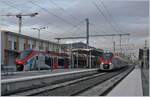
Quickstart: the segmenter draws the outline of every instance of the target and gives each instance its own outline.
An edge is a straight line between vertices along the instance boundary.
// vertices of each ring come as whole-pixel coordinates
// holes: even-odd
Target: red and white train
[[[46,69],[51,69],[64,68],[68,68],[69,62],[69,56],[65,53],[61,53],[49,51],[45,52],[33,50],[31,49],[27,49],[29,50],[25,50],[21,52],[20,52],[19,56],[16,59],[16,63],[17,71],[30,70],[34,70],[41,69],[39,70]]]
[[[16,63],[17,71],[30,70],[36,70],[41,69],[39,70],[47,69],[51,69],[64,68],[68,68],[70,65],[72,60],[70,58],[68,53],[62,53],[50,51],[45,52],[33,50],[31,49],[27,49],[29,50],[25,50],[21,52],[20,52],[19,56],[16,59]],[[98,62],[101,62],[96,65],[100,64],[99,68],[101,69],[99,70],[111,70],[118,69],[123,67],[128,66],[128,61],[123,58],[116,55],[111,52],[103,52],[101,56],[100,54],[98,61],[96,58],[97,61],[94,61],[94,58],[93,60],[94,62],[92,63]],[[83,66],[83,60],[78,60],[78,63],[82,63]],[[84,60],[86,63],[86,58],[83,58]],[[75,59],[74,62],[76,62],[76,59],[77,58],[72,58]]]
[[[109,70],[120,69],[120,68],[128,66],[128,61],[123,58],[119,56],[114,54],[115,53],[110,52],[106,52],[104,53],[103,53],[102,57],[100,57],[101,64],[100,65],[100,70]]]

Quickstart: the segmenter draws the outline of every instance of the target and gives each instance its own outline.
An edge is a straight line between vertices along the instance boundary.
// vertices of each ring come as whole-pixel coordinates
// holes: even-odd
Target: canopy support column
[[[90,64],[89,68],[91,68],[91,52],[90,50],[90,55],[89,56],[90,60],[89,61],[89,66]]]

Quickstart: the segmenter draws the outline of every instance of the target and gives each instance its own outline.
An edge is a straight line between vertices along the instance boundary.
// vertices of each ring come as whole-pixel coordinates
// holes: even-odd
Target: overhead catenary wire
[[[47,9],[43,7],[38,4],[35,3],[31,1],[28,1],[35,6],[39,7],[41,9],[51,15],[57,18],[65,23],[69,25],[74,25],[71,23],[59,16],[49,10],[47,10]]]
[[[15,6],[8,3],[4,1],[2,1],[2,3],[14,9],[15,9],[21,13],[25,11],[21,9],[16,7]],[[76,24],[78,25],[73,25],[73,28],[72,28],[65,32],[69,32],[68,31],[73,29],[79,26],[80,24]],[[40,6],[37,6],[37,4],[33,3],[32,1],[30,2],[27,3],[31,3],[32,2],[32,4],[36,5],[36,6],[41,8],[40,9],[42,8]],[[42,9],[46,11],[44,8]],[[81,23],[83,21],[79,22]],[[47,11],[48,11],[48,10],[47,9]],[[70,23],[69,22],[69,24],[70,24]],[[80,29],[80,28],[79,27],[79,29]]]
[[[71,14],[67,13],[67,11],[56,3],[52,0],[47,0],[54,5],[58,8],[60,8],[58,9],[65,13],[69,15],[71,17],[73,18],[71,19],[78,20],[80,22],[76,25],[72,25],[72,28],[69,28],[71,29],[64,31],[67,33],[72,31],[70,30],[74,30],[73,29],[78,27],[79,25],[80,27],[80,24],[84,21],[81,21],[77,18]],[[80,29],[81,28],[79,28],[79,29]],[[63,34],[64,34],[64,33],[63,32]]]
[[[19,13],[24,13],[25,11],[21,9],[16,7],[16,6],[10,4],[4,1],[0,1],[6,5],[19,11]],[[50,25],[52,23],[48,21],[47,21]],[[41,18],[40,16],[39,18]]]
[[[18,10],[18,11],[22,12],[24,11],[20,9],[15,6],[11,5],[5,1],[0,1],[2,3],[8,6]]]
[[[108,33],[102,30],[99,31],[102,32],[105,34],[106,34]],[[92,23],[88,23],[92,26],[94,26],[96,25]],[[97,31],[96,30],[96,32],[97,32]]]
[[[112,28],[115,32],[120,33],[118,31],[114,26],[114,24],[113,26],[111,22],[103,12],[95,2],[92,2],[92,3],[96,8],[100,14],[99,13],[100,17],[102,15],[104,17],[105,21],[109,22],[108,23]]]
[[[115,25],[116,27],[117,29],[118,27],[119,32],[124,33],[120,28],[120,27],[111,14],[106,6],[102,1],[103,0],[99,0],[101,4],[102,4],[106,11],[106,13],[107,13],[109,17]]]
[[[80,22],[71,28],[67,30],[62,34],[66,34],[64,33],[68,34],[67,33],[70,32],[69,34],[72,34],[70,33],[74,34],[72,32],[74,32],[80,30],[81,30],[82,25],[83,21]],[[70,35],[72,36],[74,35]],[[75,31],[72,31],[73,30]],[[83,30],[83,32],[84,32],[84,31]],[[77,33],[76,32],[76,34],[77,34]]]
[[[11,5],[5,1],[0,1],[2,3],[6,5],[11,8],[15,9],[21,13],[22,11],[22,10],[12,5]],[[14,24],[18,23],[10,20],[9,22],[10,22]],[[7,15],[1,14],[0,16],[5,16]]]
[[[88,23],[92,26],[96,26],[94,24],[90,23]],[[95,32],[97,33],[99,32],[94,30],[91,32]],[[101,30],[100,32],[103,32],[105,34],[107,33]],[[104,39],[107,39],[105,38],[107,37],[103,36]]]
[[[28,2],[32,4],[33,4],[33,5],[38,7],[49,14],[52,15],[57,18],[61,20],[67,24],[71,26],[73,26],[73,28],[77,26],[77,25],[72,24],[61,17],[57,15],[43,7],[38,4],[35,3],[31,1]]]
[[[72,16],[72,19],[80,21],[78,18],[69,13],[63,8],[56,3],[52,0],[47,0],[58,8],[60,9],[58,10],[62,10],[60,11],[67,13],[71,18]]]

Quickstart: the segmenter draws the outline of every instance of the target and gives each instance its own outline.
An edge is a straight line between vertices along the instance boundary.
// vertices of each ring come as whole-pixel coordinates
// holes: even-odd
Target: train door
[[[65,58],[64,61],[64,68],[69,68],[69,58]]]
[[[50,63],[46,64],[46,59],[49,59],[47,61],[49,62],[50,61],[48,56],[42,53],[40,54],[39,55],[37,67],[39,68],[37,69],[44,70],[50,69]]]
[[[60,68],[64,68],[64,58],[60,57],[58,59],[58,64]]]
[[[36,62],[36,57],[35,56],[33,57],[32,58],[28,60],[26,64],[24,64],[24,70],[35,70]]]
[[[50,66],[51,70],[52,68],[53,62],[53,58],[50,56],[45,56],[45,64],[49,66]]]
[[[58,58],[59,57],[55,56],[53,58],[53,69],[58,69]]]

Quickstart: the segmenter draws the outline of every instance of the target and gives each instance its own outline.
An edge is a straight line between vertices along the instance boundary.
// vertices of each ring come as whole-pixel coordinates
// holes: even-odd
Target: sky
[[[18,19],[14,16],[1,16],[11,14],[11,15],[22,14],[28,14],[38,12],[38,15],[34,17],[28,17],[30,16],[23,17],[22,26],[22,30],[21,34],[22,34],[34,37],[38,37],[38,32],[30,28],[36,27],[40,28],[41,27],[47,27],[47,29],[41,30],[41,39],[45,39],[51,41],[57,41],[53,38],[60,37],[66,37],[73,36],[71,37],[80,36],[86,36],[86,24],[85,19],[89,17],[89,31],[90,35],[107,34],[121,34],[130,33],[130,36],[122,36],[122,48],[128,50],[128,52],[133,52],[135,49],[137,53],[138,48],[142,48],[145,40],[149,38],[149,21],[148,23],[149,17],[149,4],[148,0],[0,0],[0,28],[3,30],[15,31],[14,32],[18,33]],[[114,40],[116,43],[116,48],[119,49],[119,36],[115,36],[111,37],[106,36],[104,37],[90,37],[89,44],[91,46],[104,49],[108,49],[112,50]],[[74,40],[70,39],[68,40],[61,40],[60,43],[85,42],[86,44],[86,39],[78,39]]]

